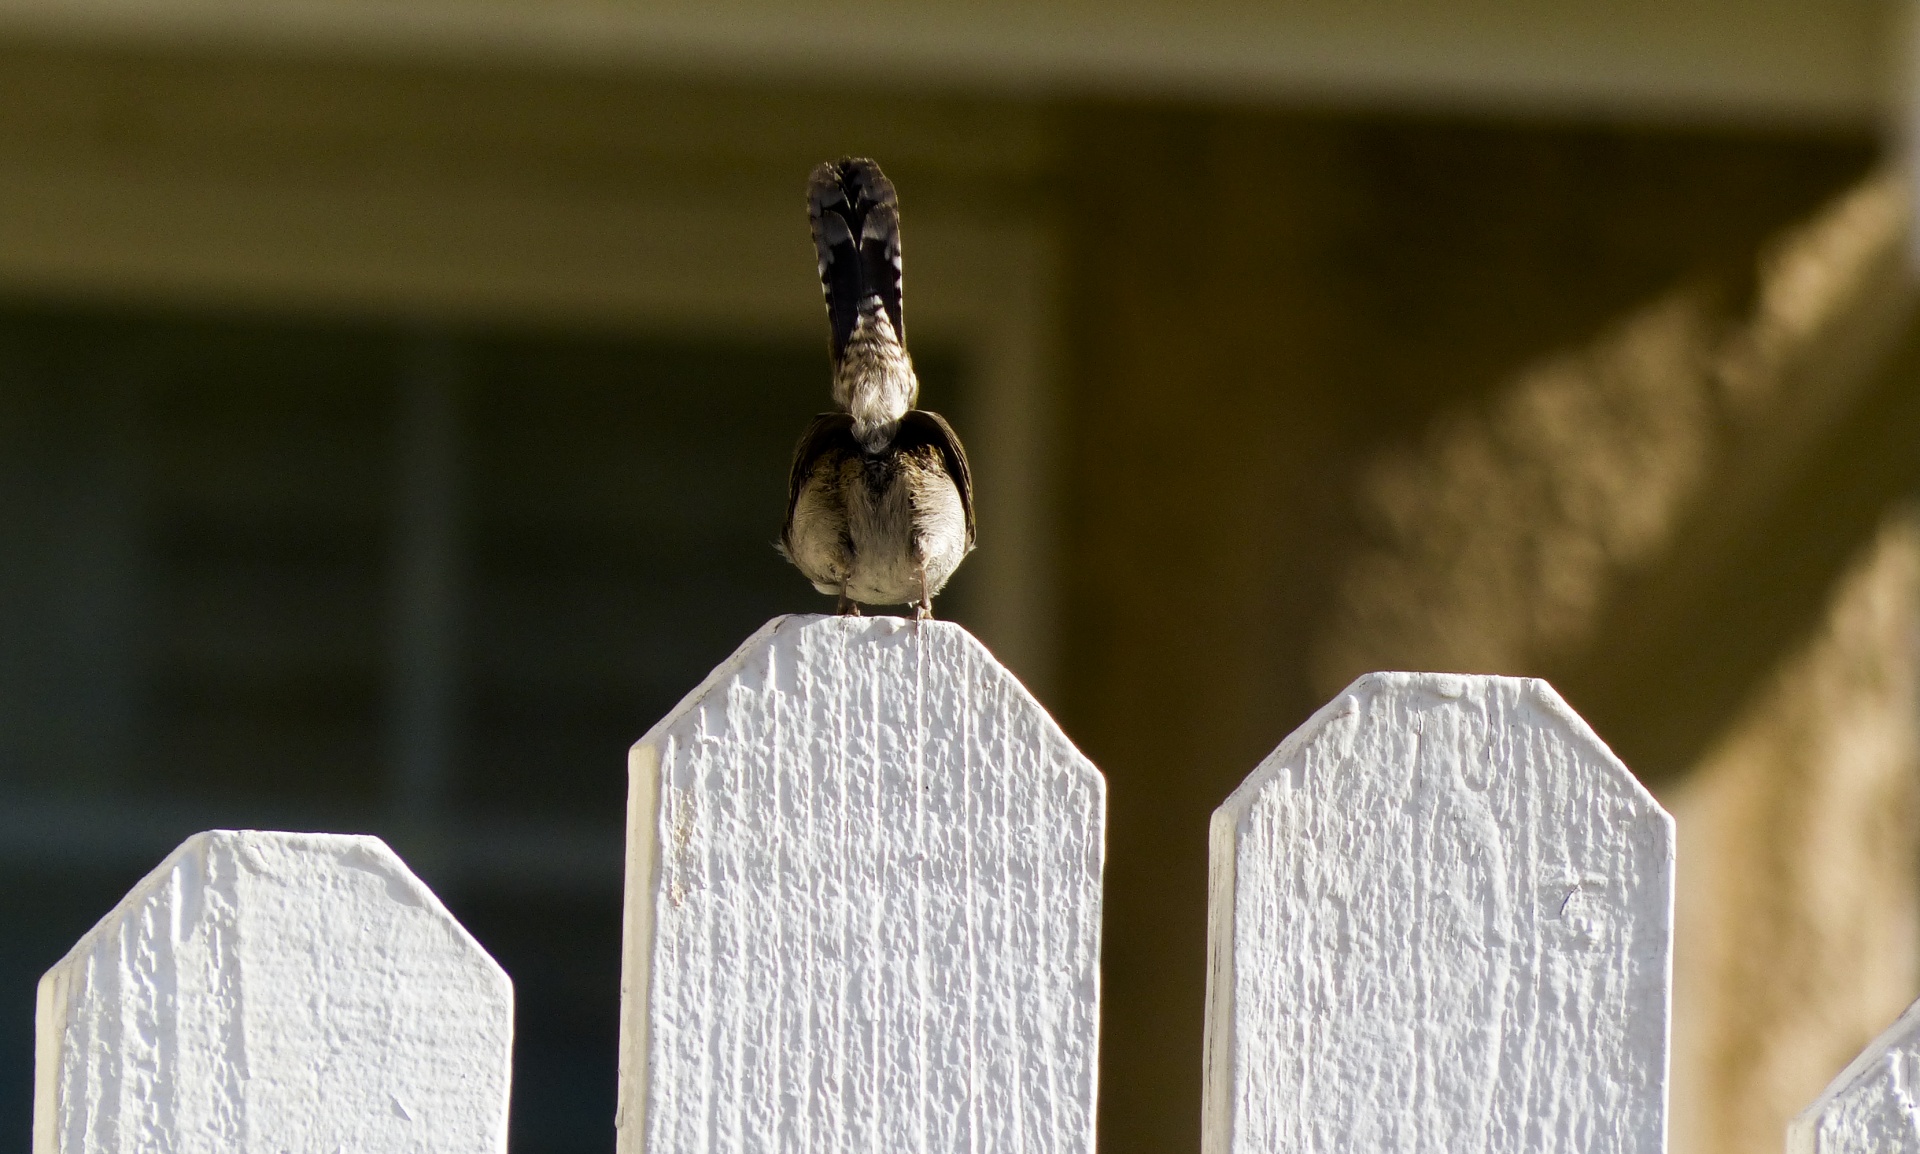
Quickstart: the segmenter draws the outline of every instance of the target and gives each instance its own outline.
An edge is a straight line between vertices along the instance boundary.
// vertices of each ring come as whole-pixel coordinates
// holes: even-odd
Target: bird
[[[933,617],[932,602],[976,542],[971,470],[959,436],[942,415],[918,409],[919,382],[905,343],[899,210],[895,187],[872,159],[849,157],[817,165],[807,181],[808,212],[829,323],[834,411],[817,415],[796,445],[789,474],[787,513],[777,548],[820,592],[839,597],[838,613],[859,616],[861,605],[911,605],[917,620]]]

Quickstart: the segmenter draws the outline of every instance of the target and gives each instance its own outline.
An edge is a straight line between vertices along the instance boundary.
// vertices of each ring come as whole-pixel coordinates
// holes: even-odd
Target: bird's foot
[[[858,603],[853,600],[843,592],[840,596],[837,611],[838,615],[844,616],[859,617],[863,615]]]

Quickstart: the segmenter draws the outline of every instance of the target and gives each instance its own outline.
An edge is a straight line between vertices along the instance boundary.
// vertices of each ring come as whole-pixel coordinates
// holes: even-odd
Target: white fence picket
[[[513,1008],[511,981],[391,850],[372,836],[216,831],[190,837],[47,973],[38,987],[34,1154],[116,1154],[133,1151],[275,1154],[302,1152],[494,1154],[505,1150]]]
[[[1016,680],[958,625],[883,618],[791,617],[770,621],[632,749],[619,1137],[621,1154],[701,1150],[1089,1152],[1093,1150],[1100,910],[1105,798],[1103,779]]]
[[[1657,1154],[1664,1151],[1674,836],[1671,819],[1544,681],[1495,677],[1392,673],[1363,676],[1284,742],[1214,814],[1205,1125],[1206,1154],[1366,1150],[1470,1150],[1496,1154]]]
[[[1790,1154],[1920,1154],[1920,1002],[1916,1002],[1859,1054],[1789,1126],[1786,1147]]]

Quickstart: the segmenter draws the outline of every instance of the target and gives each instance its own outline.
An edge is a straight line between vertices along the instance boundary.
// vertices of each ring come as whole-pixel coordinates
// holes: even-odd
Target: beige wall
[[[1678,1154],[1758,1154],[1780,1150],[1785,1124],[1920,992],[1920,732],[1920,677],[1920,522],[1906,509],[1890,517],[1841,578],[1815,631],[1777,666],[1696,769],[1664,792],[1679,828],[1672,1149]]]
[[[1103,1148],[1109,1153],[1192,1149],[1197,1133],[1206,816],[1223,795],[1310,710],[1368,668],[1545,673],[1656,789],[1677,789],[1705,751],[1735,740],[1756,697],[1829,612],[1837,578],[1916,474],[1912,290],[1904,268],[1905,190],[1895,181],[1858,182],[1870,150],[1838,140],[1128,108],[1084,111],[1070,140],[1071,249],[1064,722],[1111,779]],[[1854,773],[1897,793],[1915,715],[1899,705],[1910,659],[1897,568],[1871,582],[1879,616],[1842,609],[1861,666],[1892,678],[1861,704],[1889,750],[1864,767],[1831,750],[1781,746],[1747,758],[1854,799]],[[1904,862],[1914,830],[1876,812],[1877,847],[1832,862],[1824,912],[1850,925],[1905,925],[1913,913]],[[1855,1002],[1846,1021],[1748,1023],[1789,1049],[1845,1050],[1874,1011]],[[1912,983],[1904,932],[1852,937],[1883,1005]],[[1696,1111],[1731,1109],[1733,1091],[1704,1080],[1690,1041],[1681,1082]],[[1795,903],[1765,941],[1824,951],[1823,931]],[[1708,1034],[1750,1010],[1745,975],[1727,971]],[[1827,809],[1840,829],[1868,816],[1864,800]],[[1800,788],[1783,777],[1760,791],[1785,807]],[[1809,733],[1848,723],[1809,704]],[[1752,840],[1771,833],[1728,814]],[[1728,911],[1729,934],[1755,924]]]

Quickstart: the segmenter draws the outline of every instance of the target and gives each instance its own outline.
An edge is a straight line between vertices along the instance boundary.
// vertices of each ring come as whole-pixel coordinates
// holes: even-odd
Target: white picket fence
[[[1019,683],[959,626],[884,618],[785,617],[762,628],[632,749],[618,1133],[621,1154],[709,1151],[1092,1152],[1094,1141],[1105,783]],[[1550,687],[1532,679],[1379,673],[1359,680],[1290,736],[1214,815],[1204,1127],[1206,1152],[1401,1150],[1655,1154],[1665,1148],[1674,843],[1672,821]],[[513,1000],[509,979],[382,842],[363,836],[218,831],[189,838],[40,982],[33,1152],[479,1153],[505,1150]],[[1858,1059],[1792,1127],[1792,1152],[1920,1151],[1920,1008]]]

